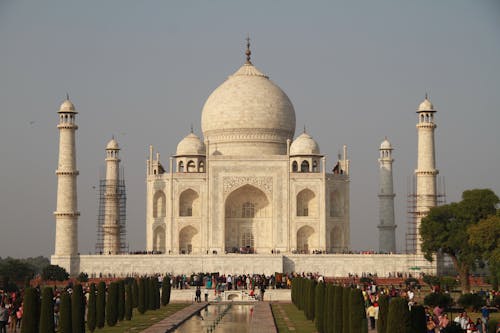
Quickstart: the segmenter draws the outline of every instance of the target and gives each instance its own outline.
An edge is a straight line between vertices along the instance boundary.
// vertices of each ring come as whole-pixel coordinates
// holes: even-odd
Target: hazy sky
[[[378,150],[380,142],[387,136],[395,148],[394,178],[398,250],[405,250],[407,180],[416,167],[416,109],[427,90],[438,112],[436,136],[437,166],[446,182],[447,201],[458,201],[463,190],[474,188],[490,188],[500,195],[500,2],[493,0],[351,1],[0,1],[0,256],[20,257],[52,254],[54,250],[57,158],[58,148],[57,111],[67,91],[78,109],[77,154],[79,211],[79,251],[84,254],[95,248],[98,199],[96,187],[104,162],[106,144],[114,134],[121,146],[128,195],[127,236],[131,251],[145,248],[145,161],[150,143],[160,152],[165,165],[192,124],[199,135],[201,110],[208,95],[244,62],[245,38],[248,32],[252,39],[252,62],[287,93],[295,107],[298,135],[305,124],[327,158],[328,170],[332,168],[341,146],[347,143],[351,162],[351,241],[353,249],[378,249]]]

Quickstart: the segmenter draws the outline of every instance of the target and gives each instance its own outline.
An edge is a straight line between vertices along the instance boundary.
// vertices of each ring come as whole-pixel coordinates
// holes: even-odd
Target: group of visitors
[[[2,290],[0,290],[0,333],[7,333],[7,327],[10,333],[17,332],[18,328],[20,332],[20,330],[23,313],[22,298],[22,294],[19,292],[5,292]]]

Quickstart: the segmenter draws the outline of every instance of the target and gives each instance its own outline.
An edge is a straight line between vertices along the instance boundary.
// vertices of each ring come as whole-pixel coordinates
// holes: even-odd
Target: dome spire
[[[250,38],[248,34],[246,39],[247,43],[247,48],[245,52],[246,58],[246,64],[252,64],[251,61],[251,57],[250,42]]]

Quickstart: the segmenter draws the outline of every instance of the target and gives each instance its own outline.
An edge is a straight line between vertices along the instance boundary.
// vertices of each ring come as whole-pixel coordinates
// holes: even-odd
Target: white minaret
[[[59,112],[59,121],[58,128],[60,133],[59,146],[59,158],[56,173],[58,181],[57,194],[57,207],[54,213],[56,222],[55,251],[54,257],[58,257],[64,262],[63,266],[71,273],[71,268],[69,263],[72,262],[71,257],[78,255],[78,231],[77,226],[79,213],[77,209],[77,177],[79,173],[76,166],[75,131],[79,128],[76,124],[76,112],[73,104],[67,95],[67,99],[61,104]]]
[[[119,207],[119,195],[118,191],[119,171],[119,152],[120,148],[116,140],[114,138],[106,145],[106,184],[104,196],[105,198],[105,212],[103,228],[104,237],[103,242],[103,254],[120,254],[120,230]]]
[[[418,163],[415,171],[417,187],[416,200],[416,253],[421,255],[420,224],[422,218],[426,216],[429,210],[437,204],[436,178],[438,171],[435,167],[435,152],[434,131],[437,126],[434,122],[434,115],[436,112],[426,93],[425,100],[419,106],[417,110],[418,118],[418,122],[416,126],[418,134]]]
[[[394,199],[395,195],[393,189],[392,162],[393,164],[392,152],[393,148],[387,138],[381,143],[379,151],[380,151],[379,166],[379,173],[380,191],[378,195],[379,199],[379,214],[380,224],[378,225],[379,233],[379,251],[385,253],[396,253],[396,247],[395,230]]]

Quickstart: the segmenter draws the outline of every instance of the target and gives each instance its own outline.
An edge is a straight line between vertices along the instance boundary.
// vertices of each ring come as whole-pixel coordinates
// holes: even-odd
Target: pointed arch
[[[198,253],[199,239],[199,234],[197,229],[192,226],[186,226],[180,230],[179,235],[179,253],[184,254]]]
[[[341,252],[344,246],[343,241],[343,229],[339,226],[335,226],[330,232],[330,247],[332,252]]]
[[[314,248],[315,244],[313,244],[313,236],[315,232],[313,228],[309,226],[302,226],[297,232],[297,249],[299,253],[307,254],[308,253]]]
[[[298,165],[297,161],[293,161],[292,164],[292,172],[298,172]]]
[[[305,160],[303,162],[302,160],[301,167],[301,172],[307,173],[308,171],[309,173],[309,162]]]
[[[316,196],[314,192],[307,188],[302,190],[297,194],[296,199],[296,216],[302,216],[317,217],[318,211],[318,205]]]
[[[186,171],[189,172],[196,172],[196,164],[193,160],[189,160],[187,163]]]
[[[185,217],[194,216],[200,216],[200,201],[198,193],[192,189],[188,189],[183,191],[179,197],[179,216],[187,216]]]
[[[153,250],[156,251],[164,253],[165,251],[165,238],[166,240],[165,229],[161,226],[157,226],[153,231]]]
[[[165,217],[166,215],[166,198],[165,193],[161,190],[157,190],[159,191],[156,191],[153,197],[153,216],[154,218],[158,218]]]

